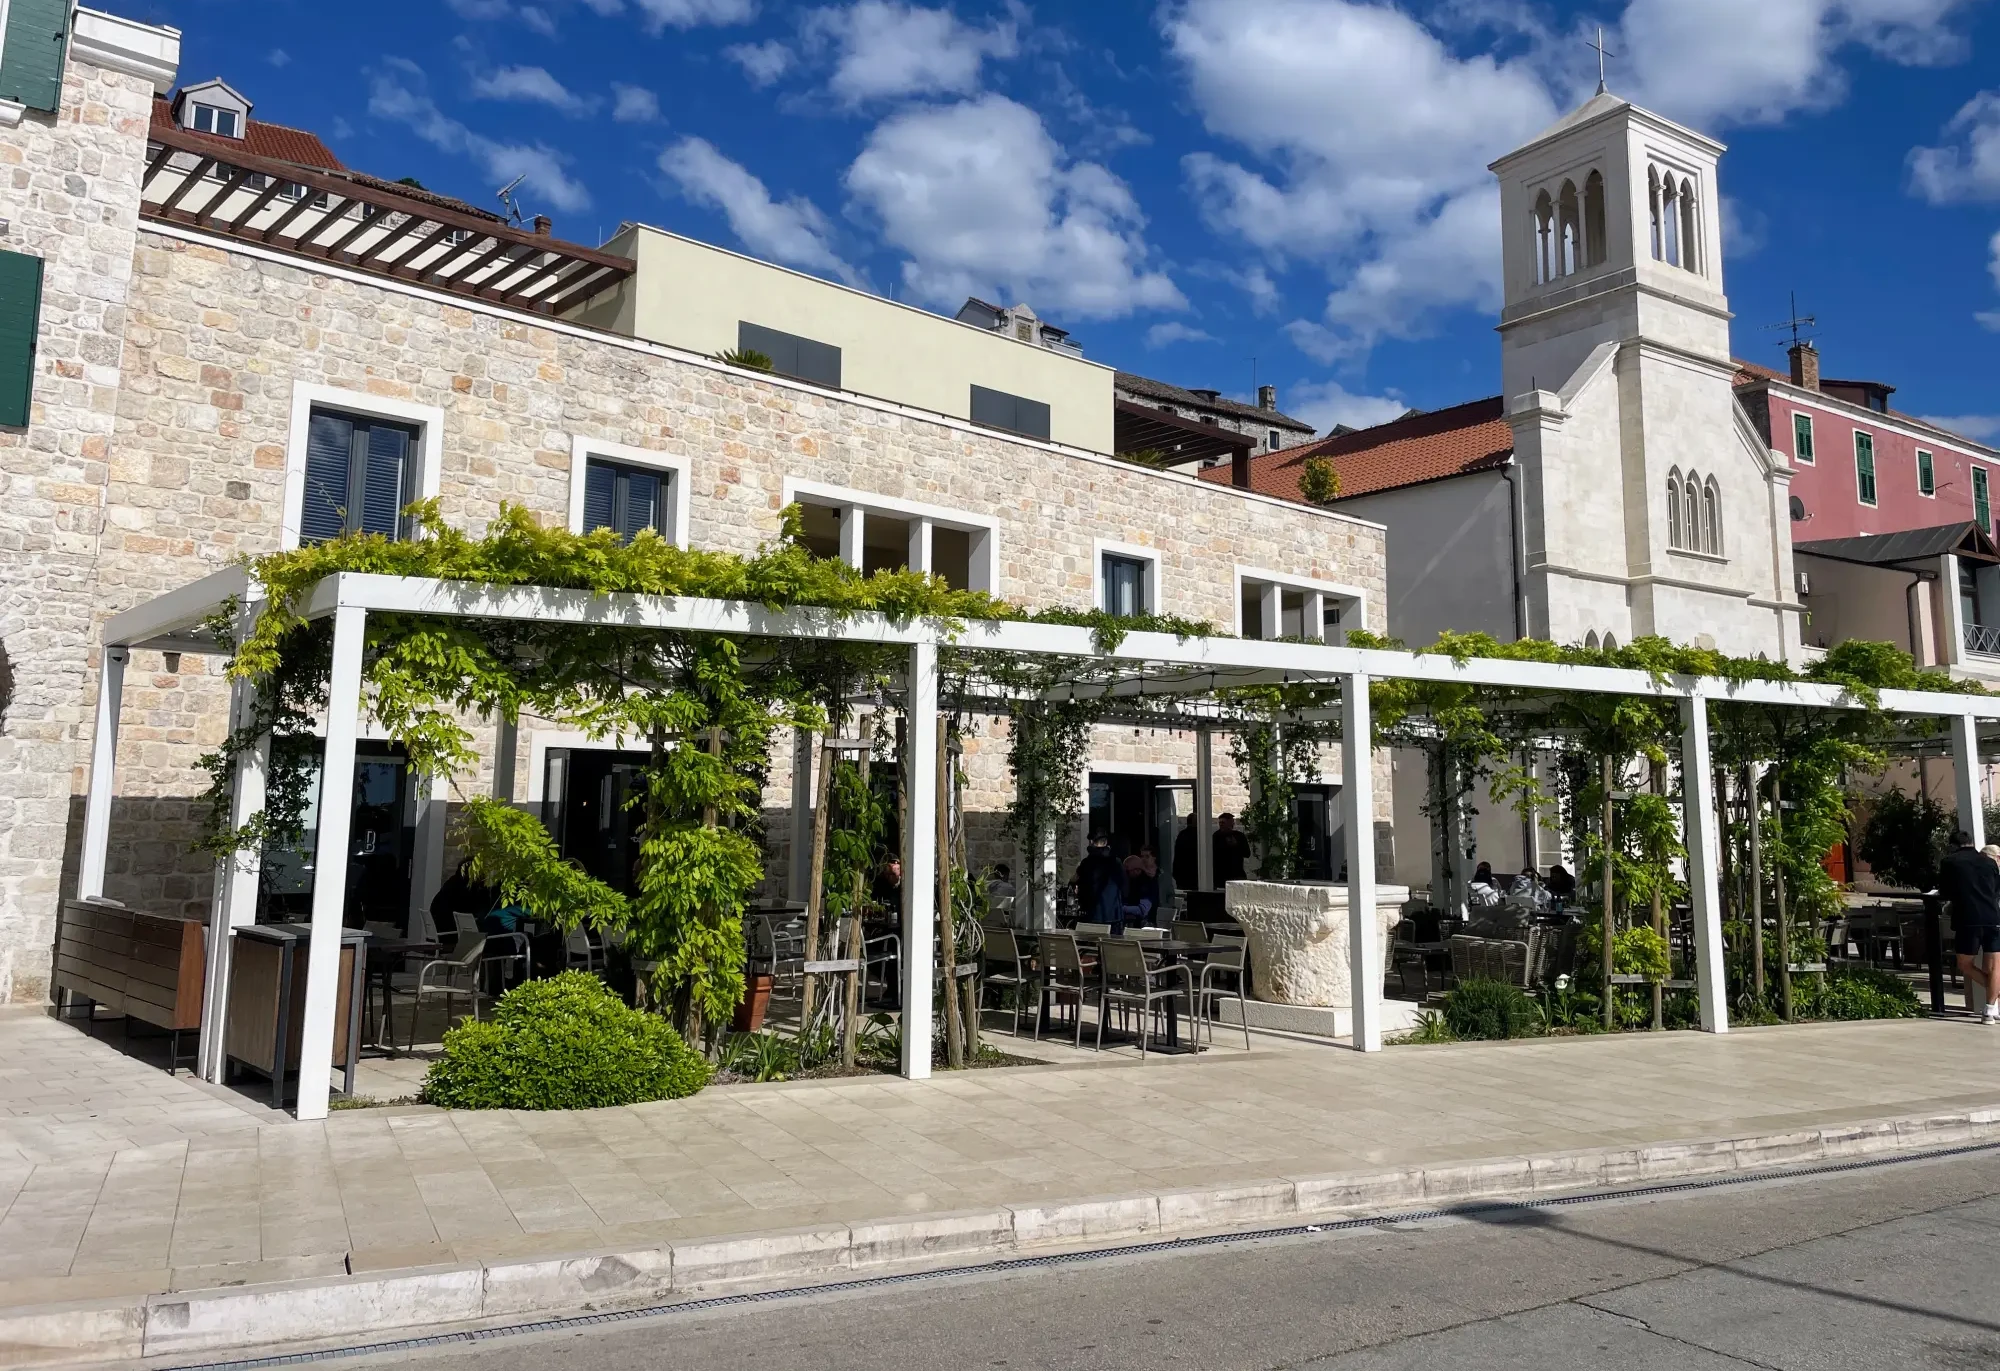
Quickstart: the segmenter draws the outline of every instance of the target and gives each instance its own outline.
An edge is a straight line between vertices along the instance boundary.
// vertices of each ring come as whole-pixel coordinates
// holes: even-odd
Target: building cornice
[[[181,31],[172,27],[150,25],[96,10],[80,7],[74,11],[69,56],[102,68],[139,76],[150,81],[157,93],[164,94],[172,90],[180,59]]]

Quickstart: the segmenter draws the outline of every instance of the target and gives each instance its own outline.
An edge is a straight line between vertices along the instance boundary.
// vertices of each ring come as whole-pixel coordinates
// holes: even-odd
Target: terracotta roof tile
[[[1501,397],[1495,396],[1432,412],[1407,415],[1393,422],[1250,458],[1250,486],[1257,493],[1303,502],[1300,484],[1305,460],[1319,455],[1329,460],[1338,474],[1343,499],[1503,466],[1513,451],[1513,434],[1505,420]],[[1229,483],[1230,467],[1221,465],[1199,473],[1202,480]]]
[[[220,154],[238,150],[307,167],[331,171],[344,170],[343,165],[317,136],[309,132],[254,119],[246,120],[244,138],[240,140],[184,130],[191,137],[214,143]],[[152,111],[152,126],[174,129],[171,100],[165,96],[156,96]]]

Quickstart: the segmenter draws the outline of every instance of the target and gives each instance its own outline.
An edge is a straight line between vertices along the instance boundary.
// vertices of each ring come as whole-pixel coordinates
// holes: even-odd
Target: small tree
[[[1316,505],[1327,505],[1340,496],[1340,482],[1338,474],[1331,462],[1321,455],[1306,458],[1301,475],[1301,492],[1306,501]]]
[[[1924,891],[1933,887],[1957,817],[1929,798],[1894,789],[1879,796],[1856,847],[1857,854],[1870,865],[1876,877],[1891,886]]]

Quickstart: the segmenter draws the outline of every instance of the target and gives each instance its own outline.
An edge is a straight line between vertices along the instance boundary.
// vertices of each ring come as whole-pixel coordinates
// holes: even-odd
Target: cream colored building
[[[1113,368],[1036,344],[645,225],[625,224],[604,247],[637,263],[635,274],[571,316],[616,333],[710,356],[739,348],[771,357],[777,371],[809,382],[1098,453],[1113,452]]]

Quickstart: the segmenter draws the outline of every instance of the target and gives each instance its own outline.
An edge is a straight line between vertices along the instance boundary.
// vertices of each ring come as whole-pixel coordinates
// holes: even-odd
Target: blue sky
[[[1278,384],[1283,407],[1326,428],[1479,397],[1498,389],[1498,210],[1486,163],[1591,93],[1597,70],[1585,38],[1604,25],[1613,90],[1724,139],[1725,268],[1740,355],[1778,366],[1790,291],[1814,315],[1826,374],[1897,384],[1896,405],[2000,442],[2000,4],[1987,0],[1623,0],[1594,6],[1519,0],[1415,0],[1396,6],[1339,0],[955,0],[934,7],[891,0],[400,0],[109,0],[111,9],[184,29],[183,79],[223,75],[255,101],[258,116],[319,131],[348,164],[490,205],[500,183],[524,172],[523,210],[551,214],[559,235],[594,243],[625,219],[643,220],[949,312],[968,294],[1028,303],[1081,340],[1090,356],[1167,380],[1249,396],[1255,379]]]

